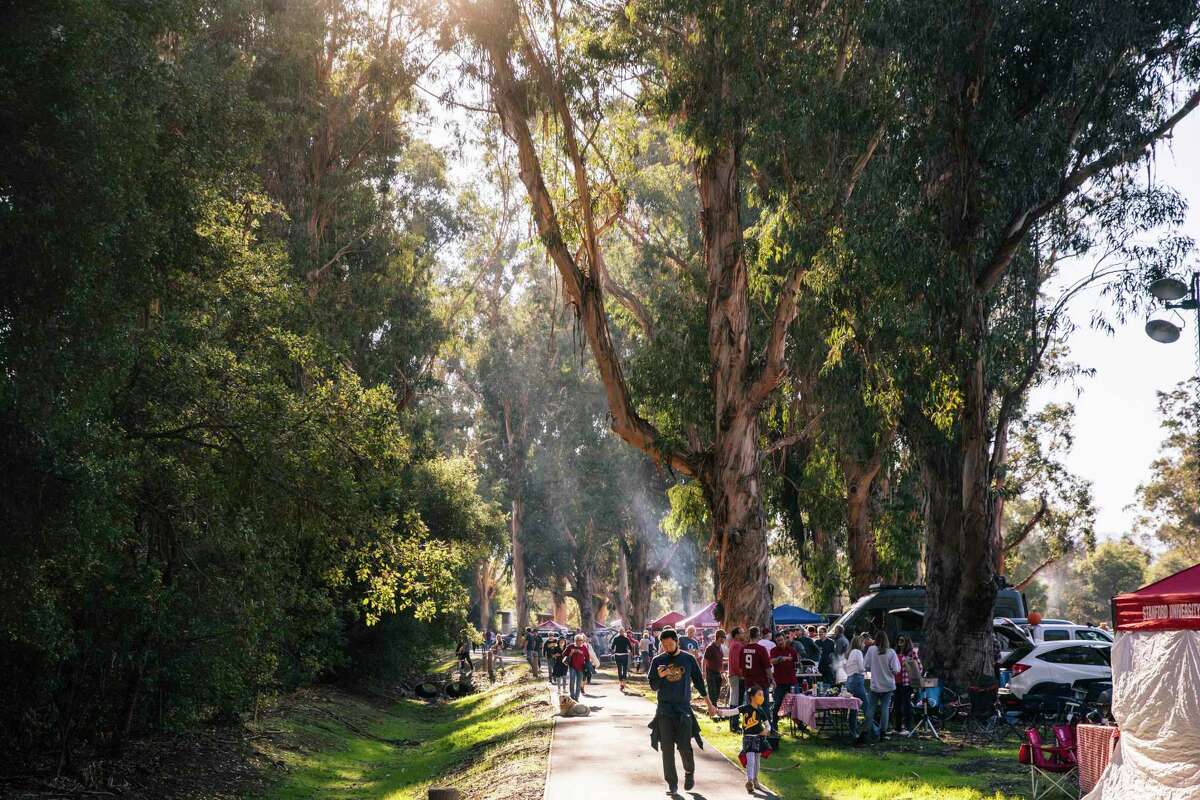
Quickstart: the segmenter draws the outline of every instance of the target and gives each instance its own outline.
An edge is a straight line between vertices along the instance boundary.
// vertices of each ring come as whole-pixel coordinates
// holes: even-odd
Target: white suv
[[[1113,643],[1112,635],[1102,629],[1090,626],[1070,624],[1048,624],[1043,622],[1040,626],[1041,640],[1045,642],[1075,640]]]
[[[1068,640],[1040,643],[1030,649],[1022,648],[1014,651],[1002,664],[1011,674],[1007,687],[1018,699],[1045,684],[1059,684],[1072,685],[1078,680],[1111,679],[1110,653],[1111,643],[1107,642]]]

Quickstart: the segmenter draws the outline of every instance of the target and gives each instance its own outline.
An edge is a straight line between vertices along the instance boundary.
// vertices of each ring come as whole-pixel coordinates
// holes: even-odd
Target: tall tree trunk
[[[996,594],[992,532],[989,517],[989,444],[987,432],[988,399],[984,388],[983,355],[975,358],[963,382],[964,398],[959,440],[946,441],[930,430],[921,442],[923,476],[929,504],[926,559],[927,601],[923,655],[927,663],[961,685],[968,685],[976,676],[994,674],[991,643],[993,611]],[[983,303],[977,299],[969,311],[966,340],[977,345],[976,353],[982,354]]]
[[[765,625],[769,623],[771,607],[768,591],[767,560],[767,535],[759,466],[758,423],[756,415],[739,415],[724,436],[719,437],[712,494],[712,517],[718,577],[717,607],[721,621],[727,629],[737,626]]]
[[[850,596],[855,599],[866,594],[870,585],[879,580],[877,548],[871,524],[871,488],[883,462],[878,454],[865,463],[852,459],[843,459],[843,469],[847,486],[846,510],[847,530],[847,547],[850,564]]]
[[[518,632],[522,632],[529,623],[527,590],[526,585],[526,569],[523,543],[522,528],[524,504],[522,500],[514,498],[511,504],[510,524],[514,590],[516,598],[516,624]]]
[[[692,612],[693,605],[692,592],[692,587],[685,582],[680,585],[680,592],[681,598],[680,609],[685,616],[689,616]]]
[[[716,556],[719,585],[717,595],[719,616],[726,627],[768,624],[771,609],[767,586],[767,540],[760,468],[759,408],[782,374],[760,374],[751,385],[748,380],[751,350],[747,267],[743,250],[739,181],[740,157],[736,143],[724,143],[698,159],[696,165],[705,264],[708,278],[708,340],[715,426],[712,449],[712,468],[703,477],[713,526],[710,547]],[[776,342],[774,329],[768,347],[770,365],[775,365],[776,345],[782,357],[782,339]]]
[[[994,569],[997,575],[1006,575],[1005,552],[1003,541],[1003,519],[1005,500],[1003,491],[1005,474],[1007,469],[1008,447],[1008,439],[1010,420],[1006,418],[1000,420],[996,432],[992,458],[996,488],[992,495],[990,514],[990,533],[995,560]]]
[[[629,585],[628,615],[627,624],[633,629],[643,629],[650,623],[649,612],[653,583],[658,574],[650,562],[648,546],[637,531],[626,531],[620,536],[619,541],[626,566]]]
[[[479,605],[479,623],[481,632],[485,632],[493,628],[492,621],[492,602],[496,589],[496,566],[493,558],[486,558],[478,566],[476,572],[476,589]]]
[[[556,575],[551,586],[552,616],[554,621],[565,625],[568,619],[567,598],[567,592],[565,579],[560,575]]]
[[[616,582],[611,593],[613,603],[620,620],[625,627],[629,627],[631,623],[629,615],[629,575],[625,550],[624,546],[617,546],[617,569]]]
[[[580,615],[580,630],[590,633],[595,630],[596,625],[593,584],[594,580],[590,565],[577,563],[572,582],[571,595],[576,601]]]
[[[596,624],[602,626],[606,624],[608,617],[609,610],[608,606],[607,589],[597,587],[592,599],[594,610],[593,616]]]

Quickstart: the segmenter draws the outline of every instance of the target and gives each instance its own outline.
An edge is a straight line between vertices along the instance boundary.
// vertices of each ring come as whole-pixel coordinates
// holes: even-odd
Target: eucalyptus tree
[[[888,151],[898,179],[886,189],[895,199],[894,274],[906,288],[918,347],[900,377],[919,389],[907,392],[902,424],[922,466],[927,502],[926,578],[929,589],[925,654],[930,665],[962,681],[991,670],[989,625],[996,588],[995,497],[1005,432],[1038,369],[1036,359],[1014,357],[1008,343],[1016,340],[1003,321],[1037,298],[1038,276],[1047,256],[1030,235],[1044,231],[1065,246],[1089,246],[1086,233],[1077,241],[1077,221],[1091,217],[1106,220],[1093,239],[1120,238],[1123,226],[1177,220],[1179,208],[1168,193],[1141,189],[1138,178],[1155,145],[1200,103],[1194,87],[1200,62],[1197,33],[1198,6],[1192,2],[1054,4],[1042,2],[944,4],[895,0],[884,4],[869,41],[894,55],[904,121]],[[1150,273],[1172,265],[1180,253],[1172,248],[1148,252],[1129,247],[1126,256]]]
[[[1040,410],[1014,421],[1011,450],[1005,474],[997,482],[997,498],[1003,501],[1000,540],[996,542],[997,571],[1007,576],[1016,589],[1023,590],[1044,570],[1071,554],[1091,552],[1095,545],[1095,511],[1090,483],[1069,471],[1062,459],[1073,447],[1073,405],[1051,404]],[[1023,570],[1008,569],[1008,562],[1036,550],[1036,557]]]
[[[717,562],[719,611],[728,625],[763,621],[769,616],[761,412],[789,374],[786,353],[803,283],[814,265],[836,262],[842,213],[884,134],[874,112],[887,98],[877,63],[858,43],[857,3],[735,3],[529,4],[513,1],[457,5],[454,24],[470,47],[470,70],[486,83],[488,99],[514,144],[541,243],[561,277],[566,300],[574,307],[605,389],[614,432],[667,469],[698,482],[712,523],[707,547]],[[612,181],[594,132],[611,124],[610,111],[634,92],[651,118],[669,123],[690,167],[697,203],[703,293],[695,302],[706,343],[691,371],[703,377],[701,395],[679,400],[703,408],[703,423],[676,430],[660,428],[663,410],[632,394],[610,325],[606,294],[639,318],[646,305],[614,282],[606,267],[606,235],[620,216],[620,181]]]
[[[1157,393],[1161,423],[1165,433],[1159,457],[1152,463],[1150,479],[1138,487],[1138,499],[1143,511],[1137,523],[1141,529],[1176,553],[1195,560],[1200,559],[1200,378],[1193,378],[1179,384],[1170,391]]]

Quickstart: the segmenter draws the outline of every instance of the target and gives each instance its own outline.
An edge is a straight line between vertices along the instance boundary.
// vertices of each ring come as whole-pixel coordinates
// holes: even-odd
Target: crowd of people
[[[922,669],[916,649],[907,637],[899,636],[894,647],[885,632],[861,633],[849,639],[840,627],[812,626],[772,630],[755,626],[747,628],[736,627],[728,634],[722,629],[698,632],[691,626],[679,640],[679,649],[695,655],[705,678],[706,697],[716,705],[727,682],[729,707],[739,707],[747,704],[751,687],[762,688],[769,720],[776,729],[784,697],[791,692],[818,689],[831,693],[842,691],[861,700],[861,714],[852,714],[848,722],[855,745],[888,738],[891,733],[907,733],[914,723],[913,690],[920,687]],[[654,638],[647,631],[637,644],[641,652],[650,654],[641,661],[646,664],[654,657]]]
[[[746,769],[746,791],[759,790],[758,772],[761,755],[770,751],[786,696],[792,692],[846,693],[861,700],[861,709],[848,715],[850,735],[857,746],[888,738],[891,732],[906,733],[913,723],[913,690],[920,687],[922,668],[914,645],[902,634],[893,646],[885,632],[859,633],[851,638],[837,625],[772,629],[755,627],[709,630],[688,626],[682,635],[668,627],[655,636],[648,629],[636,633],[628,628],[618,631],[609,644],[622,691],[633,673],[644,673],[659,702],[652,728],[656,745],[661,749],[664,777],[671,792],[679,783],[675,754],[683,765],[685,790],[694,786],[694,759],[690,742],[699,733],[690,704],[693,690],[703,698],[711,717],[731,717],[743,736],[741,759]],[[552,632],[541,640],[534,629],[527,628],[522,645],[528,663],[536,673],[545,668],[548,680],[562,693],[577,701],[601,663],[594,643],[583,632],[570,636]]]

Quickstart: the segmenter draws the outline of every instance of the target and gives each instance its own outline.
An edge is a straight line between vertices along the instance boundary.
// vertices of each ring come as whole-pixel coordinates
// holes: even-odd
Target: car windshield
[[[876,593],[871,593],[861,597],[851,605],[849,609],[834,623],[841,626],[848,636],[850,635],[850,620],[876,596]]]

